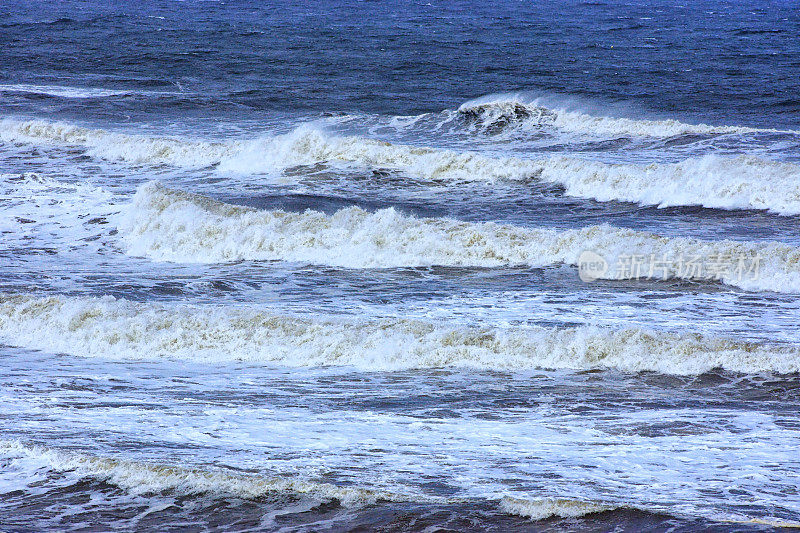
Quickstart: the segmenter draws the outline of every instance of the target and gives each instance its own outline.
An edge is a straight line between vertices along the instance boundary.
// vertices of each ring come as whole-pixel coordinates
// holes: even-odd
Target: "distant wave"
[[[85,87],[77,87],[46,85],[22,84],[0,84],[0,92],[19,92],[33,94],[40,94],[65,98],[100,98],[132,94],[132,91]]]
[[[716,126],[705,124],[687,124],[673,119],[659,120],[649,120],[600,116],[545,105],[540,99],[531,99],[511,94],[502,94],[483,97],[463,103],[455,113],[446,113],[448,120],[460,120],[486,133],[498,133],[512,129],[531,129],[552,128],[566,132],[593,135],[601,137],[628,136],[667,137],[690,134],[704,135],[762,133],[799,133],[794,131],[787,131],[736,126]]]
[[[138,164],[158,164],[165,163],[179,166],[200,167],[214,164],[236,147],[236,143],[227,144],[166,137],[152,137],[111,132],[102,129],[88,128],[67,123],[38,120],[20,121],[6,119],[0,122],[0,140],[7,142],[26,142],[52,144],[78,145],[86,147],[89,154],[100,159],[121,160]]]
[[[723,282],[748,289],[784,292],[800,291],[800,249],[786,244],[668,238],[605,225],[569,230],[527,228],[503,224],[462,222],[450,219],[420,218],[404,215],[392,208],[369,212],[357,207],[342,209],[331,215],[310,210],[300,213],[260,210],[222,203],[206,197],[170,189],[154,181],[141,186],[116,220],[127,254],[165,261],[210,263],[243,260],[284,260],[357,268],[377,268],[436,265],[489,267],[507,265],[543,266],[561,263],[577,266],[582,253],[589,250],[604,258],[609,265],[622,264],[624,256],[654,257],[659,260],[659,270],[650,277],[694,279],[720,278]],[[685,268],[681,265],[688,257],[710,261],[760,261],[751,273],[735,272],[732,264],[729,273]],[[600,277],[615,279],[646,277],[647,273],[612,267]]]
[[[676,163],[632,164],[610,164],[557,155],[546,159],[525,159],[513,157],[491,157],[475,152],[463,152],[393,144],[368,138],[331,136],[311,126],[301,126],[289,134],[220,142],[120,134],[65,124],[40,121],[19,122],[6,120],[0,123],[0,139],[9,142],[53,142],[86,146],[89,154],[103,159],[122,160],[140,164],[167,164],[190,167],[216,166],[220,171],[245,174],[277,172],[293,166],[321,164],[353,166],[397,171],[418,179],[437,182],[512,180],[537,180],[564,186],[566,195],[603,201],[626,201],[658,206],[699,205],[710,208],[767,210],[784,215],[800,215],[800,166],[794,163],[770,161],[751,156],[726,157],[714,155],[692,158]]]
[[[171,305],[102,298],[51,296],[5,295],[0,296],[0,339],[10,345],[87,357],[136,360],[165,358],[205,362],[226,362],[239,360],[296,367],[331,366],[351,366],[362,370],[381,371],[420,368],[462,367],[506,371],[541,368],[581,370],[611,368],[632,372],[653,371],[667,374],[696,375],[718,368],[749,374],[766,372],[793,373],[800,371],[800,347],[746,342],[687,333],[683,334],[630,328],[617,330],[590,326],[557,328],[531,327],[503,328],[467,327],[407,319],[312,319],[247,307]]]

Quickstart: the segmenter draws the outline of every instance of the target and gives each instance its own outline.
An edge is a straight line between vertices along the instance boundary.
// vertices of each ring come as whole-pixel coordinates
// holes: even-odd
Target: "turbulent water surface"
[[[646,6],[599,2],[266,3],[262,2],[0,2],[0,530],[204,530],[747,531],[800,526],[800,99],[800,15],[791,3],[650,2]]]

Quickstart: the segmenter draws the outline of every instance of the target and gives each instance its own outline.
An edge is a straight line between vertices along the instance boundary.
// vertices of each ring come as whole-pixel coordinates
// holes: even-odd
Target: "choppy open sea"
[[[648,1],[351,2],[0,0],[0,530],[277,531],[747,531],[800,527],[800,13],[797,2]]]

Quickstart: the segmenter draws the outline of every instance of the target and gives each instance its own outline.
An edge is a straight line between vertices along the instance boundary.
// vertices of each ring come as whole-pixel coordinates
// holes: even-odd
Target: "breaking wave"
[[[539,179],[564,186],[566,195],[603,201],[625,201],[662,207],[699,205],[707,208],[768,210],[781,215],[800,215],[800,167],[793,163],[769,161],[752,156],[723,157],[713,154],[673,163],[643,165],[623,164],[606,164],[567,158],[553,158],[542,171]]]
[[[311,210],[296,214],[279,210],[267,211],[222,203],[203,196],[169,189],[153,181],[140,186],[133,200],[116,220],[126,253],[163,261],[208,263],[244,260],[275,260],[303,262],[353,268],[381,268],[431,265],[489,267],[508,265],[544,266],[562,263],[578,266],[583,252],[590,251],[602,258],[610,268],[594,277],[610,279],[629,279],[641,277],[701,280],[717,279],[746,289],[785,292],[800,292],[800,248],[773,242],[704,241],[687,238],[670,238],[604,225],[568,230],[528,228],[494,223],[472,223],[443,218],[421,218],[405,215],[392,208],[369,212],[357,207],[344,208],[331,215]],[[626,268],[626,261],[634,257],[654,262],[653,270]]]
[[[615,507],[593,502],[587,502],[576,500],[551,498],[539,499],[523,499],[506,496],[500,500],[500,508],[507,513],[525,517],[535,521],[553,517],[568,518],[577,518],[590,514],[610,511],[615,509]]]
[[[565,195],[602,201],[625,201],[661,207],[699,205],[710,208],[767,210],[786,215],[800,214],[800,167],[793,163],[770,161],[752,156],[727,157],[714,155],[691,158],[675,163],[633,164],[611,164],[563,156],[556,156],[539,160],[510,157],[490,157],[474,152],[458,152],[393,144],[357,137],[330,137],[316,129],[302,127],[285,136],[253,142],[235,156],[221,162],[219,169],[240,172],[263,172],[299,165],[311,165],[320,163],[357,165],[372,169],[385,169],[401,172],[418,179],[436,182],[454,182],[512,180],[519,181],[540,181],[565,187]]]
[[[519,95],[504,94],[484,97],[466,102],[459,107],[456,113],[449,113],[449,119],[458,119],[486,133],[498,133],[509,129],[538,130],[545,128],[554,128],[565,132],[586,134],[602,137],[629,136],[668,137],[689,134],[710,135],[725,134],[772,133],[796,133],[798,132],[731,126],[714,126],[706,124],[687,124],[673,119],[661,120],[647,120],[599,116],[545,105],[541,99],[530,99]]]
[[[541,181],[563,186],[566,195],[603,201],[626,201],[662,207],[688,205],[727,209],[760,209],[786,215],[800,214],[800,167],[792,163],[771,161],[751,156],[728,157],[708,155],[675,163],[633,164],[610,164],[557,155],[546,159],[526,159],[514,157],[491,157],[475,152],[463,152],[395,144],[367,138],[331,136],[312,126],[304,125],[287,134],[221,142],[130,135],[43,121],[14,122],[6,120],[0,124],[0,139],[7,141],[42,141],[84,145],[92,156],[141,164],[166,164],[190,167],[215,166],[219,171],[244,174],[280,172],[290,167],[322,164],[397,171],[422,180],[437,182],[516,180],[523,181]]]
[[[278,314],[256,308],[140,303],[108,297],[41,297],[22,295],[0,296],[0,338],[9,345],[79,356],[130,360],[173,359],[208,362],[248,361],[293,367],[346,366],[374,372],[418,368],[460,367],[507,371],[541,368],[578,370],[612,368],[631,372],[654,371],[666,374],[695,375],[719,368],[742,373],[795,373],[800,371],[800,346],[744,342],[706,336],[637,329],[618,330],[589,326],[559,328],[529,327],[509,328],[465,327],[405,319],[318,319]]]

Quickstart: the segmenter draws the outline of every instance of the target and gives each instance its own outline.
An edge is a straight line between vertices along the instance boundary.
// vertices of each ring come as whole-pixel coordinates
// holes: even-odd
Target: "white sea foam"
[[[287,134],[252,139],[211,142],[190,139],[150,137],[117,133],[65,124],[40,121],[19,122],[6,120],[0,123],[0,139],[9,142],[49,142],[84,145],[94,157],[144,164],[166,164],[190,167],[216,165],[219,171],[246,174],[279,172],[289,167],[321,164],[393,170],[417,179],[438,182],[520,180],[538,180],[563,186],[567,195],[604,201],[615,200],[662,206],[697,205],[714,208],[735,209],[761,209],[787,215],[800,214],[800,167],[793,163],[770,161],[751,156],[726,157],[713,155],[687,159],[676,163],[640,164],[611,164],[557,155],[546,159],[526,159],[514,157],[493,157],[470,151],[463,152],[393,144],[368,138],[331,136],[312,126],[302,126]]]
[[[36,173],[19,174],[0,174],[0,232],[3,236],[3,245],[50,247],[57,244],[64,248],[76,248],[87,245],[107,222],[105,216],[114,211],[112,194],[101,188],[87,183],[59,181]]]
[[[0,453],[10,459],[12,466],[23,462],[34,468],[42,467],[59,472],[67,472],[79,478],[92,478],[113,484],[131,493],[144,495],[172,491],[184,494],[207,493],[253,499],[276,493],[281,494],[306,495],[325,501],[337,500],[345,505],[365,505],[382,500],[387,501],[402,499],[399,495],[354,487],[345,487],[294,477],[274,477],[236,473],[217,468],[189,468],[180,466],[102,457],[60,450],[56,448],[26,444],[13,440],[1,440]]]
[[[490,267],[509,265],[545,266],[561,263],[577,266],[583,252],[589,250],[601,256],[612,268],[596,277],[618,279],[652,276],[703,280],[719,277],[721,281],[747,289],[786,292],[800,292],[800,249],[786,244],[765,242],[708,241],[686,238],[670,238],[604,225],[570,230],[538,229],[491,223],[472,223],[443,218],[421,218],[405,215],[392,208],[369,212],[357,207],[343,209],[331,215],[309,210],[301,213],[290,213],[278,210],[266,211],[222,203],[203,196],[172,190],[153,181],[140,187],[132,202],[116,220],[124,246],[129,254],[163,261],[208,263],[244,260],[273,260],[294,261],[354,268],[376,268],[436,265]],[[659,269],[652,271],[618,268],[632,255],[659,261]],[[691,259],[720,265],[716,270],[688,268]]]
[[[457,115],[471,120],[480,128],[486,131],[495,132],[509,128],[538,129],[544,127],[550,127],[566,132],[586,134],[600,137],[633,136],[666,137],[689,134],[743,134],[763,132],[776,133],[798,133],[791,131],[783,131],[772,129],[761,129],[737,126],[716,126],[705,124],[688,124],[673,119],[659,120],[648,120],[619,117],[599,116],[549,105],[541,98],[527,98],[521,95],[509,94],[487,96],[466,102],[459,107]]]
[[[171,359],[211,362],[246,361],[295,367],[324,366],[351,366],[363,370],[378,371],[417,368],[461,367],[513,371],[538,368],[557,369],[591,369],[614,368],[629,372],[646,371],[685,375],[699,374],[718,367],[742,373],[794,373],[800,371],[800,347],[742,342],[728,339],[639,329],[610,329],[588,326],[561,328],[524,327],[514,328],[472,328],[407,319],[312,319],[275,313],[250,307],[199,306],[140,303],[108,297],[39,297],[20,295],[0,296],[0,339],[10,345],[80,356],[130,360]]]

